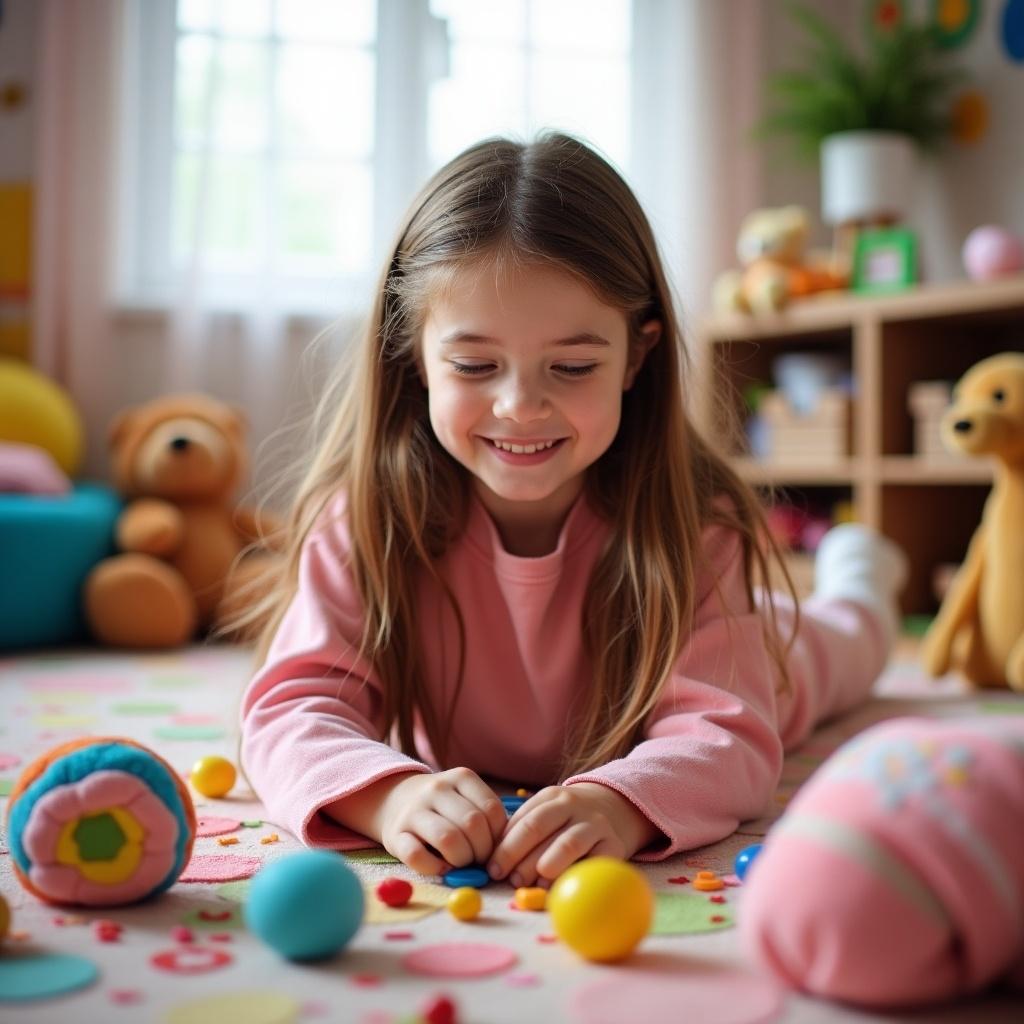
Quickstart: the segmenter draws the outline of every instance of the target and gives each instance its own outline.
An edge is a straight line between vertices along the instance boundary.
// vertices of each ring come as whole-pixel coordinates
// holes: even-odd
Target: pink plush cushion
[[[65,495],[71,491],[71,482],[47,451],[37,446],[27,444],[0,442],[0,493],[21,493],[56,496]]]

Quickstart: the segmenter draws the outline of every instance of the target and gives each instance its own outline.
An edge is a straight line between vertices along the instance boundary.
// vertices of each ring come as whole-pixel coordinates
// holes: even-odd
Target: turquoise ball
[[[333,956],[350,941],[361,924],[364,908],[364,895],[360,881],[339,854],[323,850],[307,850],[287,855],[264,866],[252,880],[244,910],[245,921],[249,929],[283,956],[291,960],[313,960]]]

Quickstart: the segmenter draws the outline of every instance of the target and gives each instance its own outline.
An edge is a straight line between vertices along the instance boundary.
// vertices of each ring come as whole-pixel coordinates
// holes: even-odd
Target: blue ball
[[[323,850],[308,850],[287,855],[264,866],[252,880],[243,913],[248,928],[283,956],[292,960],[310,960],[331,956],[344,947],[358,930],[363,917],[364,895],[360,881],[339,854]]]
[[[741,881],[745,881],[745,876],[750,866],[762,849],[762,844],[755,844],[741,850],[736,856],[734,863],[734,872]]]

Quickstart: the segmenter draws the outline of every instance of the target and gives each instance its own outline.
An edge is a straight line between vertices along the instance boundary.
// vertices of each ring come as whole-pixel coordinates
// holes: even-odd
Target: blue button
[[[449,870],[442,878],[443,883],[447,886],[454,888],[466,887],[481,888],[487,885],[491,880],[487,872],[483,867],[475,865]]]

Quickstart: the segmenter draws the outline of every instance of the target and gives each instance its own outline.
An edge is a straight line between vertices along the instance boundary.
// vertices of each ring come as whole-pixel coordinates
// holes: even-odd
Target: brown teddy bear
[[[251,552],[235,566],[239,554],[250,545],[262,543],[278,526],[248,508],[235,508],[231,500],[247,469],[243,417],[235,408],[201,394],[167,396],[121,413],[110,426],[114,483],[129,502],[119,517],[115,536],[122,553],[102,561],[85,581],[85,612],[94,635],[104,644],[137,648],[169,647],[184,644],[200,630],[224,626],[228,613],[257,597],[252,588],[274,555],[268,550]]]
[[[818,292],[846,288],[848,276],[831,265],[832,258],[805,252],[810,228],[807,213],[800,205],[773,209],[761,209],[750,214],[742,221],[736,251],[743,269],[726,271],[715,281],[712,302],[714,309],[721,312],[770,313],[780,310],[792,300]]]
[[[956,667],[977,687],[1008,687],[1024,692],[1024,353],[1003,353],[979,362],[958,382],[953,404],[944,416],[942,428],[945,444],[957,452],[994,457],[995,475],[992,491],[986,501],[982,519],[970,543],[966,558],[949,587],[939,613],[922,643],[922,661],[927,672],[936,677]]]

